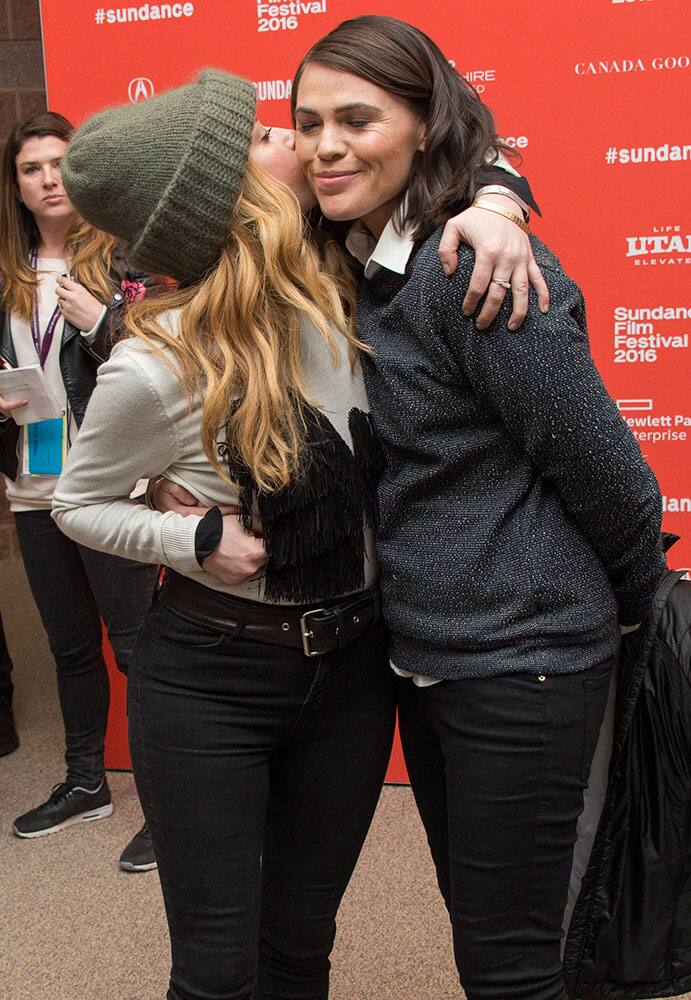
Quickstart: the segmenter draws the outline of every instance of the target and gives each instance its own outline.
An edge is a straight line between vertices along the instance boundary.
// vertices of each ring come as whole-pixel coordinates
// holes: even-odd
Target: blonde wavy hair
[[[19,199],[16,175],[16,158],[24,142],[32,137],[53,136],[67,142],[73,131],[71,123],[62,116],[53,112],[41,112],[15,126],[6,143],[0,173],[0,304],[26,321],[30,319],[37,282],[36,272],[29,265],[29,253],[40,243],[40,234],[32,214]],[[110,275],[112,257],[118,245],[117,238],[96,229],[77,217],[66,238],[66,251],[71,260],[71,271],[75,279],[105,304],[111,300],[115,287]]]
[[[225,445],[249,470],[258,488],[267,493],[279,490],[300,473],[306,407],[312,405],[305,386],[300,357],[300,317],[310,321],[329,348],[335,366],[339,361],[340,353],[334,331],[347,341],[351,366],[356,366],[358,350],[364,348],[354,330],[355,284],[341,250],[332,242],[320,249],[305,233],[303,216],[294,193],[249,160],[227,238],[215,267],[197,284],[136,303],[128,311],[125,321],[128,332],[146,343],[176,372],[190,407],[202,401],[202,439],[204,451],[215,471],[228,483],[232,482],[218,455],[219,431],[225,427]],[[181,309],[177,331],[171,335],[163,315],[173,309]]]

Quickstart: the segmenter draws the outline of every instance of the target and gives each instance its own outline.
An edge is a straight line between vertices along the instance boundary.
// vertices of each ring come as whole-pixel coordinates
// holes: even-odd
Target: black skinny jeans
[[[451,918],[456,963],[468,1000],[563,1000],[565,995],[560,954],[561,927],[566,904],[577,821],[607,699],[612,664],[611,660],[578,674],[548,676],[525,674],[446,682],[426,688],[415,687],[409,679],[397,679],[400,731],[413,791],[426,831],[440,887]]]
[[[65,730],[67,775],[70,782],[90,788],[98,785],[104,773],[104,742],[109,704],[109,681],[102,650],[101,615],[105,623],[118,667],[126,672],[141,623],[150,605],[156,577],[156,568],[92,550],[73,542],[60,532],[47,509],[15,513],[17,534],[27,576],[56,664],[58,693]]]
[[[217,633],[154,603],[135,648],[128,683],[130,747],[140,800],[152,834],[170,929],[173,965],[167,1000],[326,1000],[336,912],[362,846],[376,806],[391,749],[394,719],[394,694],[384,629],[377,625],[341,651],[310,659],[300,651]]]
[[[1,616],[0,617],[0,709],[12,709],[12,704],[13,686],[11,677],[12,671],[12,662],[8,649]]]

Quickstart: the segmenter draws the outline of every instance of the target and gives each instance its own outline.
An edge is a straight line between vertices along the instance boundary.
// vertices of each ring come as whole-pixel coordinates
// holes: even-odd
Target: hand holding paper
[[[6,418],[13,418],[13,411],[27,405],[27,400],[18,398],[14,399],[6,398],[0,394],[0,415]]]
[[[4,415],[11,417],[20,425],[61,417],[61,407],[40,365],[36,365],[14,369],[0,370],[0,406]]]

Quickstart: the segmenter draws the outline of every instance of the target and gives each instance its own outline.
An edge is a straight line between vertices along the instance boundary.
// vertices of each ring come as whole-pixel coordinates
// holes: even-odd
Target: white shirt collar
[[[368,279],[374,276],[382,267],[399,274],[404,274],[406,267],[414,246],[414,242],[411,228],[406,226],[400,234],[395,229],[392,217],[387,224],[377,242],[361,220],[354,223],[350,228],[346,237],[345,245],[349,253],[364,265],[364,276]],[[496,164],[509,173],[520,176],[500,151]],[[407,197],[406,193],[401,208],[405,211]],[[521,202],[525,210],[529,211],[528,206]]]
[[[399,274],[404,274],[406,267],[414,246],[412,227],[405,227],[401,233],[397,233],[392,217],[387,224],[377,242],[361,220],[353,224],[346,237],[346,249],[365,267],[364,274],[368,279],[374,276],[382,267]]]

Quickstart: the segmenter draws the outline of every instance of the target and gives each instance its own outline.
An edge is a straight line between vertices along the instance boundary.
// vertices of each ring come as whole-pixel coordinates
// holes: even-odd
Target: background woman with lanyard
[[[113,809],[104,769],[104,741],[109,701],[109,682],[102,651],[100,616],[104,619],[119,668],[126,671],[134,641],[150,601],[156,569],[92,551],[65,538],[52,521],[50,511],[53,492],[66,453],[77,432],[96,381],[97,367],[109,352],[112,318],[129,297],[143,295],[145,285],[132,279],[118,253],[116,240],[81,221],[61,183],[61,163],[73,126],[63,117],[48,111],[17,124],[7,143],[2,164],[0,220],[0,356],[6,368],[39,364],[63,411],[58,419],[19,426],[14,419],[27,400],[0,397],[0,463],[27,576],[55,658],[59,697],[65,727],[67,772],[65,781],[55,786],[47,800],[18,818],[12,826],[17,837],[38,838],[73,824],[109,816]],[[120,861],[124,868],[140,870],[156,866],[145,829],[128,846]]]

